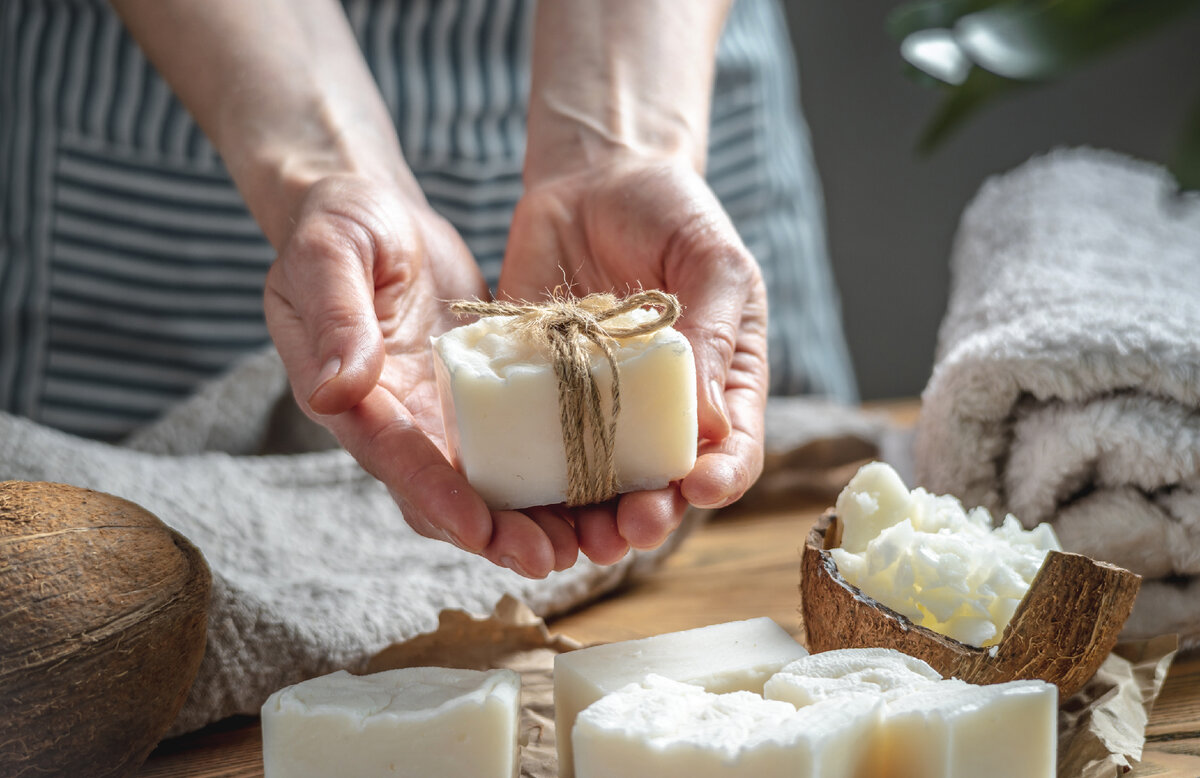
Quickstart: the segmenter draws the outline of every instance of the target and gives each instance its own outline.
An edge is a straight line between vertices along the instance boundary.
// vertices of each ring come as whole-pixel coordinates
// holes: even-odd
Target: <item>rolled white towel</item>
[[[964,213],[952,254],[952,285],[948,312],[941,326],[935,369],[923,395],[915,449],[917,481],[933,491],[954,493],[968,503],[1014,513],[1028,526],[1051,520],[1066,548],[1120,564],[1144,576],[1143,590],[1125,633],[1129,638],[1177,631],[1187,643],[1200,643],[1200,199],[1175,196],[1173,180],[1160,168],[1109,152],[1080,149],[1053,152],[986,182]]]

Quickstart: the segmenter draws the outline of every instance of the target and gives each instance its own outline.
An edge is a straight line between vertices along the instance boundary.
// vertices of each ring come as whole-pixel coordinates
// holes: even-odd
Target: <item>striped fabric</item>
[[[207,140],[142,55],[103,0],[5,0],[0,6],[0,409],[87,437],[117,439],[146,423],[240,356],[269,342],[260,304],[263,280],[273,255]],[[345,0],[347,13],[396,124],[405,154],[432,205],[456,226],[494,284],[521,180],[533,0]],[[854,388],[826,257],[820,197],[803,126],[797,120],[793,66],[781,12],[772,0],[739,0],[720,44],[712,119],[709,180],[764,270],[771,302],[772,391],[779,393],[817,392],[852,400]]]

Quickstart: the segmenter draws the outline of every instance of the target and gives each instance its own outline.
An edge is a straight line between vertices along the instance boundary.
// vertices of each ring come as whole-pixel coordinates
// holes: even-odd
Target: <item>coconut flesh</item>
[[[864,467],[839,498],[837,510],[825,514],[808,537],[802,560],[802,604],[807,646],[813,653],[838,648],[876,646],[894,648],[924,660],[944,675],[979,684],[1034,678],[1054,683],[1065,700],[1087,681],[1114,646],[1140,587],[1140,577],[1122,568],[1059,550],[1049,526],[1026,533],[1013,519],[993,531],[985,514],[964,512],[957,499],[910,492],[889,467],[874,463]],[[844,509],[851,520],[840,521]],[[922,515],[900,516],[906,510]]]
[[[0,674],[0,763],[9,777],[53,775],[120,776],[132,774],[158,742],[181,708],[204,653],[210,574],[201,554],[191,543],[139,506],[114,496],[60,484],[10,481],[0,483]]]

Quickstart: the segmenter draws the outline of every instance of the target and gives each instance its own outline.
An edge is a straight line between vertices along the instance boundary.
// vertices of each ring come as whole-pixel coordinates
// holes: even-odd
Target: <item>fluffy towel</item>
[[[582,559],[569,571],[551,574],[545,581],[530,581],[441,542],[429,541],[411,531],[382,485],[364,473],[345,452],[328,449],[333,439],[299,413],[291,399],[282,365],[273,351],[255,355],[119,447],[85,440],[0,413],[0,479],[59,481],[113,493],[142,505],[192,540],[203,552],[213,573],[207,652],[187,702],[171,731],[177,734],[236,713],[256,713],[264,699],[279,687],[337,669],[364,670],[372,656],[389,645],[435,629],[443,608],[488,614],[506,593],[518,597],[542,617],[568,609],[653,566],[703,519],[704,511],[692,510],[665,546],[653,552],[637,553],[606,569]],[[832,414],[830,405],[796,399],[771,402],[768,428],[777,431],[773,454],[785,459],[789,447],[812,451],[812,437],[876,436],[882,430],[878,420],[866,421],[847,409]],[[809,456],[803,466],[821,468],[828,462]],[[311,452],[261,456],[265,452]]]
[[[1200,643],[1200,200],[1177,196],[1173,181],[1161,168],[1106,152],[1085,149],[1056,151],[987,182],[964,213],[953,251],[950,305],[941,327],[935,368],[924,394],[915,452],[917,481],[933,491],[953,493],[968,503],[1016,514],[1025,526],[1052,520],[1065,548],[1120,564],[1144,576],[1143,589],[1125,635],[1132,638],[1177,631],[1186,643]]]

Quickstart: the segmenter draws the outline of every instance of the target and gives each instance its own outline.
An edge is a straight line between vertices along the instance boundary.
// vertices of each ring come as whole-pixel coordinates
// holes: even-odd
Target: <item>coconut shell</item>
[[[1140,576],[1122,568],[1077,554],[1050,551],[997,645],[986,648],[973,647],[911,622],[908,618],[867,596],[841,576],[828,550],[840,544],[840,526],[833,512],[824,514],[809,534],[802,557],[802,608],[807,648],[813,652],[852,647],[888,647],[924,660],[942,674],[976,684],[989,684],[1021,679],[1039,679],[1055,684],[1063,701],[1084,685],[1110,653],[1131,610],[1140,585]]]
[[[203,657],[211,576],[198,549],[142,507],[110,495],[61,484],[9,481],[0,483],[0,769],[5,776],[125,776],[137,770],[179,712]]]

